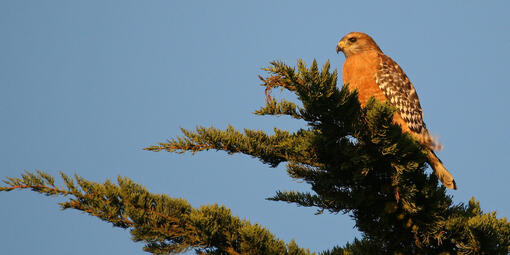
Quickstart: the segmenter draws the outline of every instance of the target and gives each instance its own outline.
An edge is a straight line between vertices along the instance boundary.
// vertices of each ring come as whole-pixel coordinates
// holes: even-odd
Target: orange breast
[[[344,63],[342,75],[344,84],[349,84],[349,90],[351,91],[357,89],[358,93],[358,97],[362,107],[364,107],[369,99],[373,96],[377,100],[381,102],[387,101],[387,98],[379,87],[376,82],[376,76],[379,65],[380,64],[379,53],[374,51],[369,51],[348,57]],[[397,112],[393,117],[393,121],[401,126],[403,132],[411,132],[406,123]]]
[[[369,98],[373,96],[376,99],[380,101],[387,101],[386,97],[376,83],[376,73],[380,62],[378,53],[374,51],[367,51],[367,52],[354,55],[347,58],[343,67],[343,80],[344,84],[349,84],[349,88],[351,91],[357,88],[359,100],[362,106],[365,106]]]

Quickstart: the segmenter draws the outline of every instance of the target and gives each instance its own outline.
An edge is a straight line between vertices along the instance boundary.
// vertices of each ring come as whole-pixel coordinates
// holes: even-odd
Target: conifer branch
[[[308,192],[286,191],[277,191],[273,197],[267,198],[267,200],[276,201],[281,201],[289,203],[295,203],[301,206],[306,207],[328,208],[332,208],[334,205],[333,203],[329,203],[323,198],[315,194],[312,194]],[[321,214],[324,210],[318,210],[316,214]],[[335,212],[334,209],[330,211]]]
[[[292,117],[296,119],[302,119],[303,117],[300,113],[301,110],[295,103],[284,100],[277,101],[273,99],[271,99],[271,100],[267,102],[266,106],[261,108],[258,110],[254,112],[254,114],[259,115],[287,115]]]
[[[145,150],[153,151],[157,152],[163,150],[170,152],[183,153],[187,151],[194,153],[199,151],[212,149],[225,151],[230,154],[237,153],[241,153],[258,158],[265,163],[275,167],[282,162],[288,161],[297,162],[310,165],[318,165],[314,158],[317,158],[314,154],[309,142],[310,138],[316,135],[313,131],[301,130],[295,133],[292,133],[275,128],[274,135],[267,135],[263,131],[246,129],[241,133],[229,125],[226,130],[223,131],[213,127],[207,128],[201,127],[197,127],[195,132],[184,129],[181,129],[184,136],[171,139],[157,145],[145,148]]]
[[[129,228],[134,241],[146,243],[144,250],[154,254],[176,254],[192,249],[201,254],[300,254],[305,255],[314,254],[305,249],[299,248],[294,241],[287,244],[277,238],[267,230],[260,226],[232,215],[229,209],[216,205],[207,205],[197,209],[191,207],[185,200],[171,198],[165,195],[158,195],[150,193],[143,187],[126,178],[118,177],[116,185],[108,181],[101,184],[89,181],[77,176],[73,179],[61,173],[66,187],[55,187],[52,176],[40,171],[36,173],[27,172],[20,178],[9,178],[5,182],[8,186],[1,186],[0,191],[11,191],[19,189],[28,189],[42,194],[54,196],[70,196],[69,200],[59,204],[64,209],[76,209],[87,213],[120,228]]]

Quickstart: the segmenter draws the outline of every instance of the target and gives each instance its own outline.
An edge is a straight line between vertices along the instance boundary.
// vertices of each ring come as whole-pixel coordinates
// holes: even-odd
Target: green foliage
[[[275,128],[272,135],[259,130],[244,129],[242,133],[230,126],[226,130],[199,127],[194,131],[182,129],[183,135],[147,148],[148,151],[195,152],[212,149],[249,155],[273,167],[285,162],[289,176],[310,184],[311,192],[278,191],[269,200],[286,202],[317,209],[317,213],[347,213],[355,220],[356,226],[363,234],[363,239],[320,253],[325,255],[342,254],[507,254],[510,250],[510,224],[506,219],[498,219],[495,212],[483,214],[474,198],[466,205],[453,205],[443,186],[438,186],[437,177],[424,173],[427,166],[424,148],[392,122],[395,109],[388,104],[370,100],[365,108],[361,108],[356,93],[350,93],[347,87],[337,88],[337,71],[330,72],[329,62],[320,69],[315,61],[309,68],[300,60],[296,69],[281,62],[273,62],[266,70],[269,77],[260,77],[266,89],[266,105],[254,113],[260,115],[285,115],[305,121],[307,125],[294,133]],[[71,178],[62,175],[66,187],[56,187],[51,176],[38,172],[37,174],[27,173],[20,179],[8,179],[7,186],[0,189],[6,191],[25,188],[47,195],[70,195],[72,199],[61,204],[64,209],[71,208],[81,210],[119,227],[130,228],[134,240],[146,242],[145,250],[157,254],[177,253],[190,249],[207,254],[311,254],[298,246],[293,241],[286,244],[261,227],[232,216],[228,209],[215,205],[192,209],[186,201],[153,194],[126,178],[118,178],[118,185],[107,182],[100,184],[89,182],[75,175],[76,186]],[[270,95],[273,88],[280,88],[296,94],[299,104],[282,99],[278,100]]]
[[[287,244],[277,238],[263,227],[231,215],[231,211],[223,206],[213,205],[202,206],[198,209],[192,208],[186,200],[173,198],[159,194],[151,194],[142,186],[133,182],[127,178],[117,177],[117,184],[107,181],[102,184],[88,181],[78,176],[73,178],[61,173],[64,185],[60,187],[55,186],[52,177],[38,170],[36,174],[27,172],[20,178],[10,178],[5,181],[7,187],[0,187],[0,191],[11,191],[17,189],[31,189],[36,192],[50,196],[66,196],[70,197],[68,201],[60,203],[62,209],[76,209],[87,213],[120,228],[130,229],[133,241],[146,243],[144,250],[154,254],[175,254],[194,249],[199,254],[273,254],[306,255],[314,254],[305,249],[299,248],[293,241]]]
[[[322,252],[320,255],[344,255],[367,254],[384,254],[380,249],[380,248],[377,244],[366,239],[360,240],[359,240],[355,238],[355,239],[352,244],[348,243],[343,247],[336,246],[332,249],[331,250]]]
[[[287,162],[287,171],[291,177],[310,183],[313,192],[278,191],[270,200],[295,203],[301,206],[316,207],[319,214],[323,211],[349,213],[354,219],[359,230],[363,232],[365,238],[341,249],[356,251],[369,244],[382,254],[393,253],[439,253],[443,252],[458,253],[469,250],[478,251],[486,245],[493,247],[497,243],[500,251],[508,251],[509,238],[505,231],[509,224],[504,220],[497,220],[494,215],[464,215],[463,220],[458,219],[460,207],[452,205],[451,198],[446,195],[444,186],[439,188],[437,178],[425,173],[427,158],[423,147],[407,134],[403,134],[399,126],[392,123],[394,108],[389,105],[371,100],[364,109],[360,107],[356,93],[350,93],[346,86],[337,89],[337,71],[331,72],[328,62],[320,70],[315,60],[309,69],[303,62],[299,61],[296,69],[279,62],[273,62],[270,67],[265,69],[270,75],[266,77],[260,77],[266,89],[267,104],[254,113],[260,115],[285,115],[306,121],[307,126],[293,133],[275,129],[274,134],[269,135],[260,131],[246,130],[242,134],[231,127],[224,131],[199,127],[195,132],[184,130],[184,136],[146,149],[154,151],[197,151],[211,149],[222,150],[232,153],[244,153],[257,158],[273,167],[282,162]],[[271,90],[278,87],[295,93],[301,105],[284,100],[278,101],[270,95]],[[486,217],[490,218],[481,226],[488,227],[495,220],[501,227],[490,227],[486,237],[473,221],[479,222]],[[462,226],[463,231],[454,231]],[[474,234],[466,234],[468,229]],[[457,222],[454,228],[451,222]]]

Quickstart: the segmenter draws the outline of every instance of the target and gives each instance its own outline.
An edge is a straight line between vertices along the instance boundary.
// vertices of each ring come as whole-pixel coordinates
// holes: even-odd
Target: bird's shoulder
[[[388,56],[382,53],[378,56],[380,61],[376,73],[376,83],[384,90],[388,93],[395,94],[395,93],[404,94],[408,97],[409,96],[414,100],[418,100],[412,83],[404,71],[397,62]],[[390,89],[393,91],[386,91]]]

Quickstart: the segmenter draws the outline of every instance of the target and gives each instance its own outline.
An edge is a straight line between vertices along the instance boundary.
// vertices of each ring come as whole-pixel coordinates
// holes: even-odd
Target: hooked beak
[[[343,48],[345,44],[343,41],[340,41],[337,45],[336,50],[337,54],[341,51],[343,51]]]

